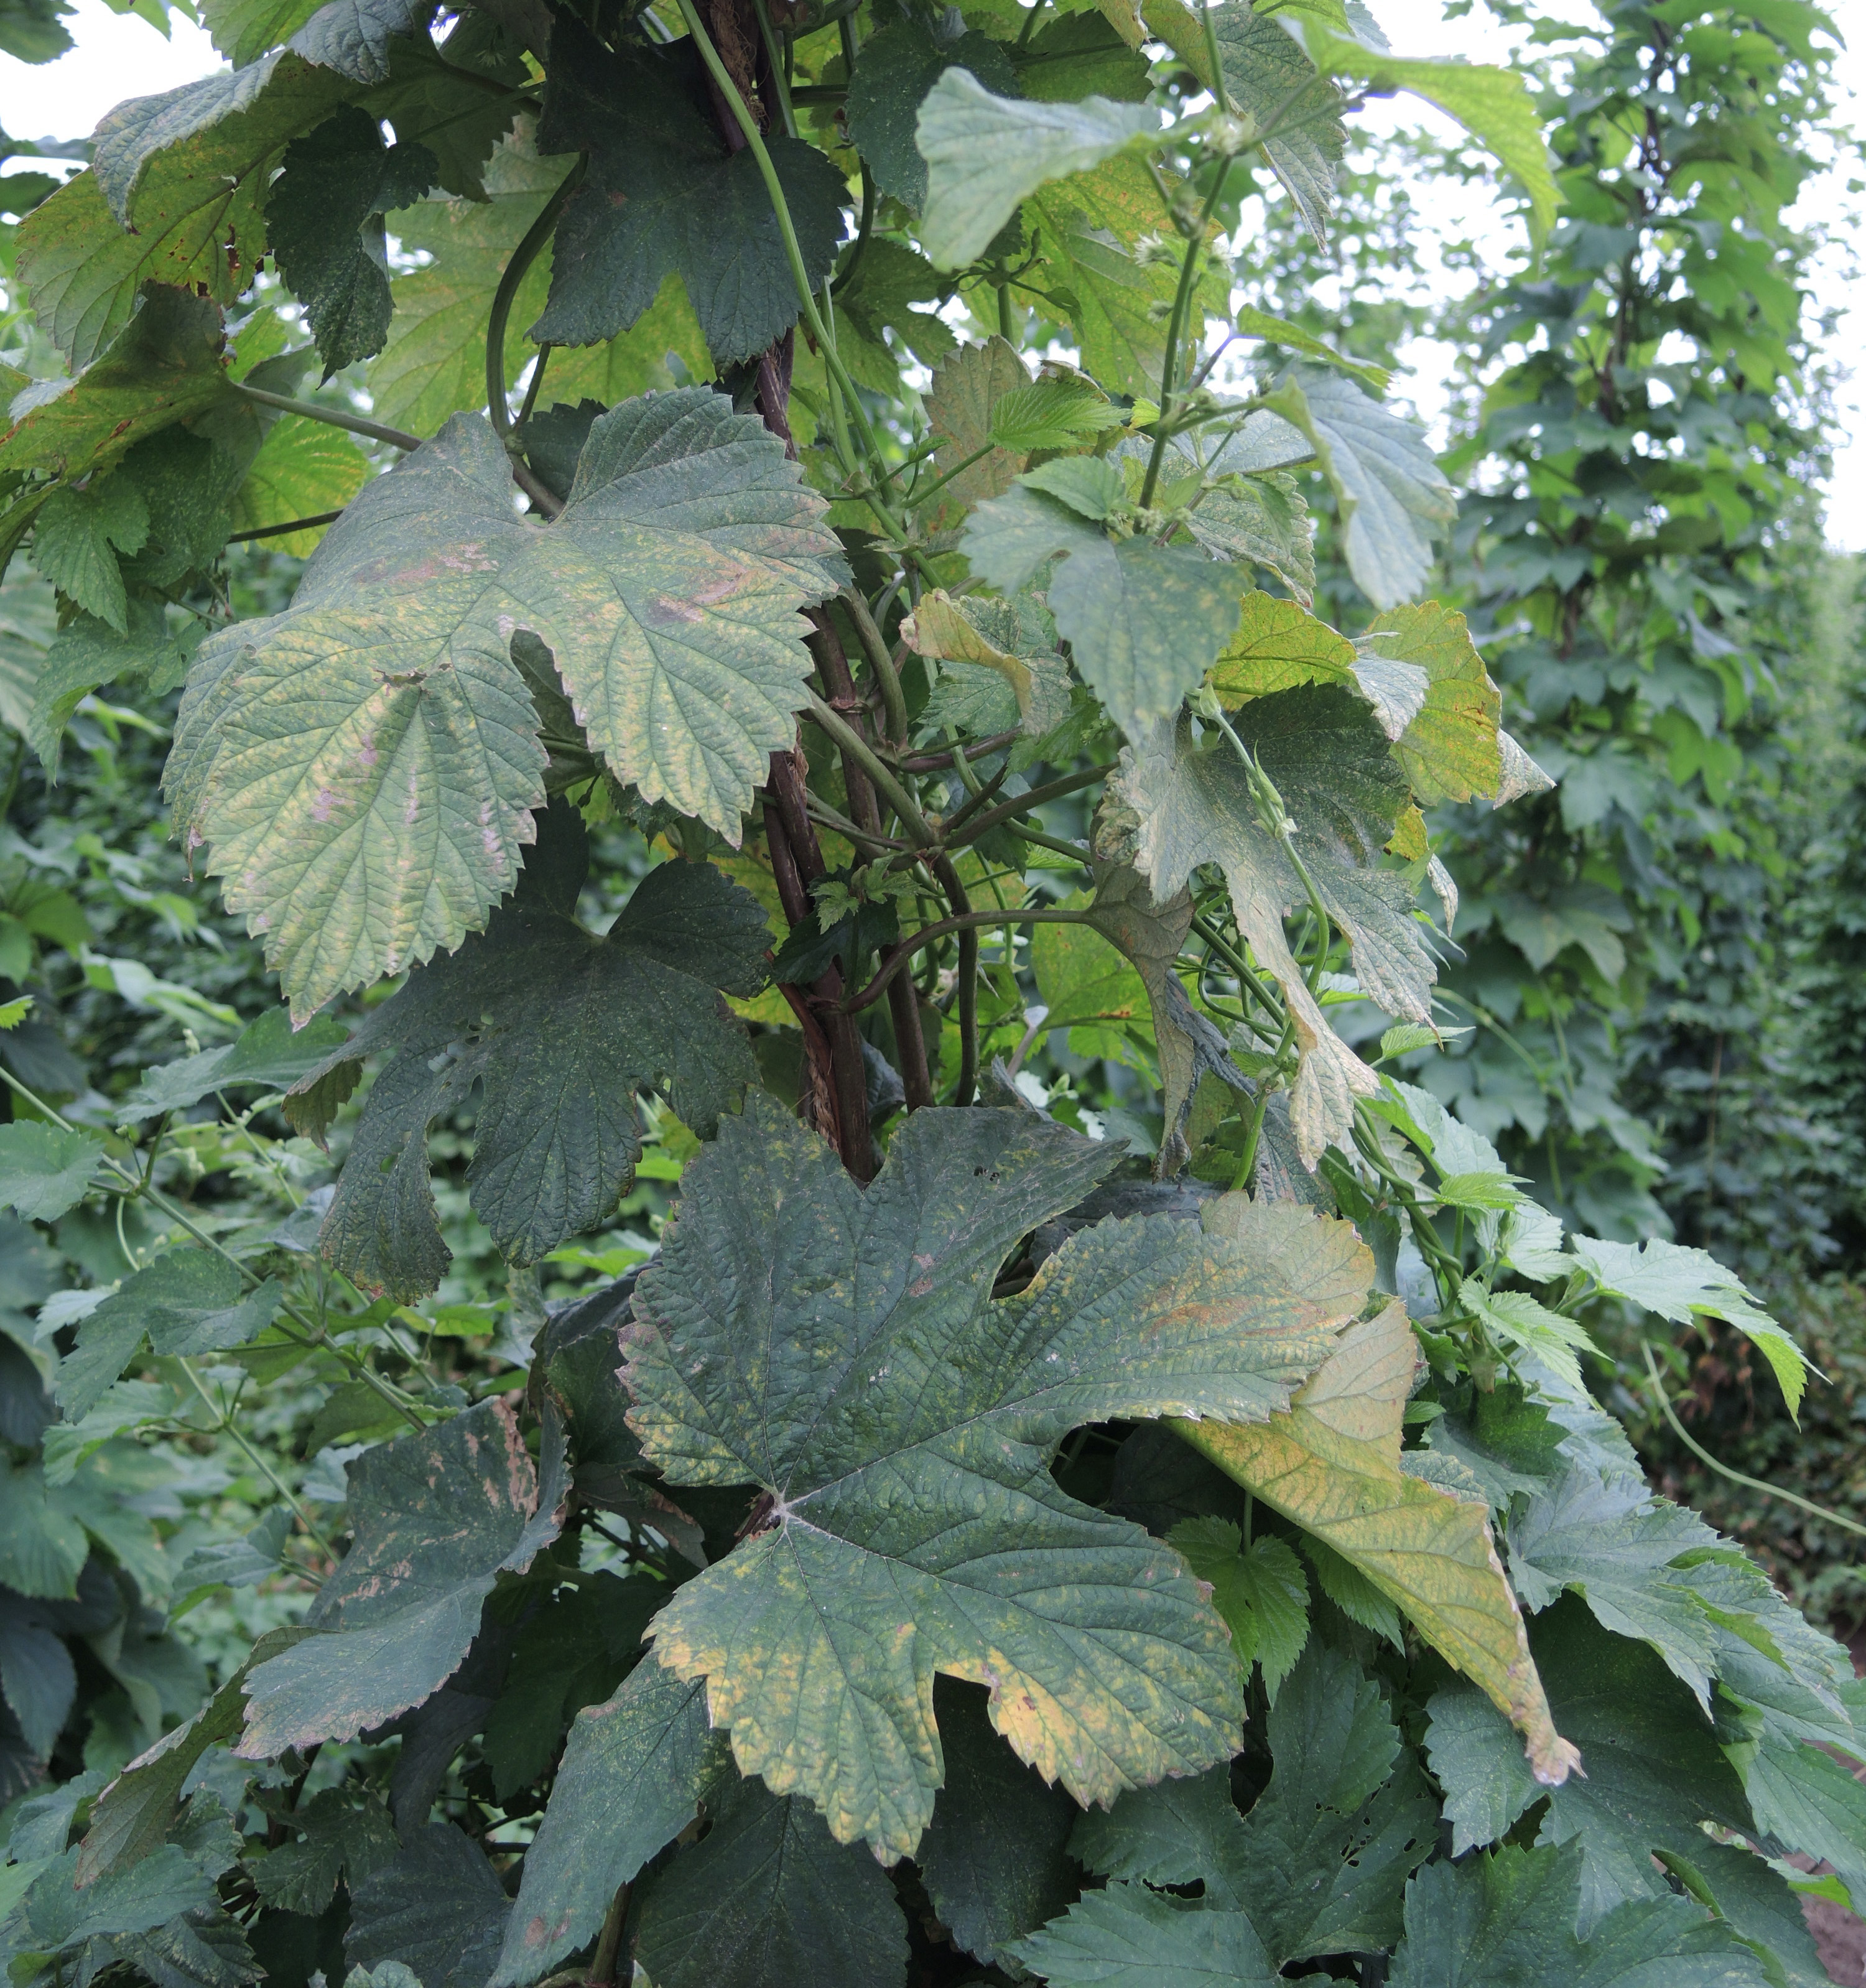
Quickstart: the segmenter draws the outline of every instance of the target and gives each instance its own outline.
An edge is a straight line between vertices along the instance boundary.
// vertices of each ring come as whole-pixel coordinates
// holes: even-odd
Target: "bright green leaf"
[[[1076,104],[1039,104],[995,96],[968,69],[955,67],[944,71],[918,110],[916,143],[929,168],[921,238],[928,255],[938,268],[962,268],[982,255],[1026,198],[1046,183],[1094,168],[1114,154],[1145,142],[1159,130],[1158,113],[1149,106],[1117,103],[1094,96]]]

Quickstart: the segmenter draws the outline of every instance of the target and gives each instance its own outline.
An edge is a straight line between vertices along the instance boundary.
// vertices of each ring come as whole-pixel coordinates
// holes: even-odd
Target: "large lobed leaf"
[[[749,150],[727,150],[717,133],[698,58],[689,43],[609,52],[571,15],[555,25],[539,144],[547,154],[590,150],[590,168],[557,229],[549,303],[531,331],[536,340],[576,346],[601,342],[636,324],[671,274],[682,279],[715,360],[722,365],[753,357],[795,323],[799,306],[783,240],[757,162]],[[807,278],[815,286],[829,275],[842,234],[843,176],[818,149],[778,134],[766,142],[786,197]]]
[[[306,1621],[316,1634],[255,1667],[245,1683],[248,1700],[239,1753],[261,1760],[330,1739],[349,1738],[426,1700],[461,1664],[479,1625],[482,1602],[501,1570],[521,1572],[557,1534],[565,1488],[562,1426],[547,1417],[540,1470],[529,1456],[509,1401],[498,1397],[434,1428],[412,1432],[370,1451],[353,1464],[349,1503],[354,1537],[350,1553],[319,1591]]]
[[[833,591],[843,573],[839,546],[779,442],[719,395],[695,390],[625,403],[593,426],[564,514],[546,528],[514,516],[507,457],[487,424],[463,416],[364,491],[318,548],[289,610],[211,638],[191,671],[165,779],[178,817],[276,966],[298,1019],[331,996],[458,945],[514,881],[543,791],[544,754],[526,682],[509,654],[513,634],[529,630],[549,647],[580,722],[619,777],[706,820],[733,842],[769,752],[789,743],[809,666],[799,608]]]
[[[865,1193],[789,1114],[757,1094],[693,1164],[660,1259],[637,1286],[627,1374],[645,1456],[674,1483],[758,1483],[770,1501],[769,1523],[678,1592],[653,1626],[654,1655],[682,1678],[705,1677],[713,1723],[729,1727],[740,1768],[817,1802],[839,1841],[865,1838],[885,1861],[911,1852],[927,1825],[943,1768],[931,1695],[935,1672],[989,1685],[993,1723],[1022,1756],[1084,1802],[1226,1758],[1234,1742],[1239,1680],[1222,1625],[1175,1557],[1134,1527],[1066,1497],[1044,1466],[1047,1448],[1082,1422],[1175,1414],[1246,1422],[1280,1408],[1350,1311],[1332,1291],[1317,1299],[1286,1266],[1169,1219],[1105,1222],[1065,1245],[1020,1298],[992,1303],[992,1277],[1019,1235],[1073,1202],[1110,1165],[1111,1155],[1026,1112],[918,1112],[894,1138],[886,1167]]]
[[[597,1226],[614,1209],[641,1154],[634,1097],[641,1088],[665,1084],[684,1121],[705,1135],[757,1078],[749,1041],[714,989],[749,996],[763,985],[769,932],[756,901],[710,866],[671,862],[648,874],[607,935],[597,938],[572,916],[588,860],[580,817],[563,806],[550,810],[516,900],[455,953],[421,968],[346,1041],[299,1077],[286,1107],[300,1127],[321,1138],[337,1101],[353,1088],[364,1057],[389,1050],[395,1055],[370,1093],[319,1240],[326,1256],[353,1280],[405,1300],[434,1287],[449,1260],[428,1182],[426,1128],[483,1084],[468,1184],[474,1208],[509,1261],[532,1263],[568,1236]]]

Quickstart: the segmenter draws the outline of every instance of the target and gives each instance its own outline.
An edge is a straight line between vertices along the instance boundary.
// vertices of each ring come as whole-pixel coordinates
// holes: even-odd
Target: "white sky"
[[[204,30],[174,15],[167,41],[140,17],[114,14],[103,0],[79,0],[67,24],[77,46],[59,62],[33,68],[0,54],[0,127],[17,138],[87,137],[105,111],[124,98],[159,93],[224,66]],[[1866,174],[1856,158],[1814,181],[1791,219],[1830,225],[1838,238],[1809,272],[1817,305],[1843,313],[1827,350],[1831,359],[1866,377],[1866,276],[1854,267],[1853,242],[1866,201],[1845,191],[1847,179]],[[1399,54],[1508,60],[1510,38],[1485,17],[1446,22],[1439,0],[1373,0],[1374,11]],[[1852,377],[1840,387],[1834,473],[1828,490],[1829,539],[1846,549],[1866,550],[1866,419],[1862,419],[1864,377]],[[1844,119],[1857,127],[1866,123],[1866,35],[1856,34],[1854,48],[1841,53],[1837,69]],[[1412,99],[1370,106],[1361,123],[1435,123],[1449,137],[1456,128]],[[1410,377],[1402,370],[1396,385],[1429,422],[1443,406],[1425,364]],[[1438,198],[1459,208],[1457,224],[1470,226],[1469,201],[1461,188],[1425,189],[1422,206]]]

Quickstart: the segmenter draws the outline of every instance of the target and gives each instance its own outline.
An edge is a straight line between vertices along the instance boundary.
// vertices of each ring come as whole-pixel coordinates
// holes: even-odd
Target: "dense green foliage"
[[[1797,1415],[1817,1387],[1727,1229],[1661,1213],[1661,1141],[1686,1150],[1705,1033],[1746,1032],[1779,853],[1738,772],[1777,680],[1799,303],[1780,227],[1822,98],[1814,9],[1621,6],[1552,73],[1553,165],[1520,75],[1397,57],[1358,4],[891,10],[718,0],[605,9],[208,4],[231,72],[110,113],[86,169],[33,204],[10,242],[3,710],[18,739],[0,958],[9,1122],[0,1126],[4,1923],[12,1979],[523,1988],[546,1978],[687,1983],[1240,1980],[1817,1983],[1796,1892],[1866,1884],[1852,1667],[1734,1542],[1647,1486],[1627,1434],[1589,1391],[1701,1335]],[[1312,250],[1335,226],[1357,96],[1399,90],[1449,110],[1496,163],[1536,262],[1469,320],[1492,375],[1462,501],[1418,429],[1381,400],[1399,316],[1321,307]],[[1834,1002],[1847,930],[1844,830],[1800,943],[1802,999]],[[174,845],[144,813],[161,731]],[[1756,1199],[1705,1158],[1702,1201]]]

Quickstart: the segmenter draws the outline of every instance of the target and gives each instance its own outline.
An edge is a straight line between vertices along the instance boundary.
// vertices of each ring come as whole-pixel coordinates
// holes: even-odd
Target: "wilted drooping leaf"
[[[463,417],[365,490],[319,547],[286,613],[227,631],[203,645],[184,698],[166,779],[180,819],[276,964],[298,1019],[333,995],[457,946],[512,884],[543,792],[543,755],[528,685],[509,654],[513,634],[527,629],[546,644],[590,739],[620,778],[708,821],[733,841],[769,751],[789,743],[809,665],[799,608],[835,590],[843,570],[839,546],[777,440],[715,394],[694,390],[624,404],[593,427],[568,506],[549,527],[520,521],[511,509],[509,461],[487,423]]]
[[[527,1454],[509,1401],[497,1397],[444,1423],[370,1450],[351,1465],[349,1506],[355,1537],[349,1554],[320,1591],[306,1620],[316,1634],[252,1672],[241,1754],[255,1760],[330,1738],[346,1738],[424,1701],[459,1665],[479,1624],[482,1601],[500,1570],[521,1572],[559,1530],[563,1486],[563,1432],[554,1418],[547,1418],[540,1473]]]
[[[1082,1422],[1180,1412],[1242,1421],[1269,1413],[1320,1357],[1347,1311],[1290,1286],[1240,1248],[1168,1219],[1104,1222],[1050,1256],[1022,1297],[992,1303],[992,1279],[1017,1237],[1080,1198],[1114,1156],[1026,1111],[916,1112],[895,1136],[883,1172],[864,1193],[816,1138],[757,1093],[691,1165],[660,1259],[637,1284],[627,1374],[645,1455],[674,1483],[759,1483],[771,1499],[771,1523],[679,1590],[653,1626],[654,1655],[683,1678],[706,1677],[708,1706],[745,1772],[817,1802],[839,1841],[864,1838],[887,1860],[913,1851],[943,1774],[929,1693],[935,1672],[989,1685],[992,1721],[1020,1756],[1083,1801],[1226,1757],[1239,1706],[1238,1669],[1222,1624],[1168,1549],[1065,1496],[1043,1465],[1046,1446]]]
[[[322,1139],[336,1102],[353,1090],[364,1057],[393,1050],[395,1059],[371,1089],[319,1241],[326,1256],[354,1280],[406,1300],[434,1287],[449,1262],[428,1182],[426,1128],[482,1085],[468,1184],[474,1206],[508,1260],[527,1264],[611,1212],[640,1156],[637,1090],[664,1085],[685,1122],[706,1134],[757,1077],[749,1043],[714,989],[749,996],[764,984],[769,932],[756,901],[709,865],[671,862],[648,874],[605,938],[588,932],[572,915],[588,860],[580,817],[566,806],[547,812],[517,898],[455,953],[421,968],[391,999],[371,1011],[356,1036],[299,1077],[286,1107],[301,1128]]]
[[[1307,901],[1286,844],[1261,821],[1242,761],[1225,741],[1199,751],[1185,723],[1157,725],[1127,750],[1113,789],[1138,821],[1135,865],[1148,880],[1157,903],[1172,898],[1202,864],[1222,868],[1239,925],[1260,965],[1275,976],[1290,1006],[1301,1057],[1291,1107],[1303,1162],[1313,1168],[1324,1148],[1347,1137],[1354,1094],[1372,1095],[1378,1086],[1371,1070],[1334,1033],[1287,945],[1283,916]],[[1296,828],[1296,845],[1331,918],[1348,939],[1361,989],[1388,1013],[1425,1020],[1434,969],[1412,912],[1413,893],[1401,876],[1374,867],[1409,796],[1379,722],[1355,695],[1335,687],[1304,687],[1247,704],[1233,722],[1240,738],[1275,786]]]
[[[1349,570],[1364,593],[1379,608],[1393,607],[1415,597],[1431,570],[1432,540],[1447,533],[1456,516],[1455,497],[1418,431],[1373,401],[1355,383],[1313,367],[1293,367],[1267,399],[1269,407],[1308,438],[1340,503]]]
[[[1401,1607],[1432,1646],[1478,1684],[1521,1730],[1538,1780],[1559,1785],[1576,1763],[1575,1750],[1559,1736],[1528,1648],[1522,1614],[1494,1550],[1486,1505],[1450,1496],[1400,1468],[1401,1416],[1420,1355],[1404,1310],[1396,1303],[1345,1334],[1327,1363],[1298,1396],[1291,1413],[1247,1428],[1185,1424],[1186,1439],[1254,1493],[1330,1547]],[[1252,1212],[1257,1222],[1285,1211]]]

